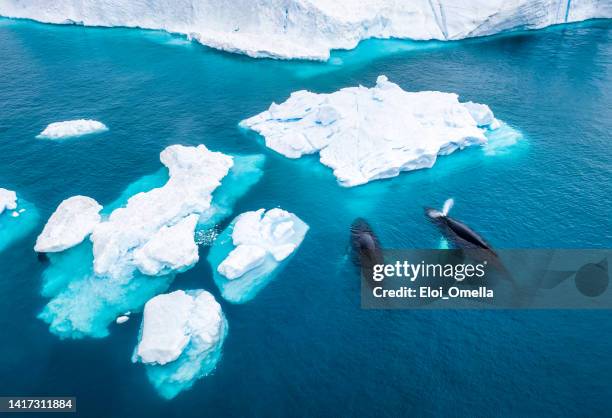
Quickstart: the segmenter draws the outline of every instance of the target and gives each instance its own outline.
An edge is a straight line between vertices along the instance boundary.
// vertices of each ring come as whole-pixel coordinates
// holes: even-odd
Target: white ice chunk
[[[122,324],[125,323],[130,319],[129,316],[125,315],[120,315],[122,316],[117,317],[115,322],[118,324]]]
[[[267,253],[264,248],[254,245],[243,244],[245,245],[240,245],[230,252],[227,258],[218,266],[217,271],[229,279],[234,279],[239,277],[248,271],[260,265],[264,262]]]
[[[486,144],[485,128],[492,129],[495,119],[488,106],[475,103],[460,103],[456,94],[433,91],[409,92],[403,90],[384,76],[379,76],[375,88],[349,87],[330,94],[317,94],[305,91],[294,92],[283,104],[272,104],[269,110],[241,122],[241,126],[254,130],[263,136],[268,147],[290,158],[298,158],[303,155],[319,152],[321,163],[331,168],[342,186],[355,186],[374,180],[397,176],[400,172],[433,167],[438,155],[446,155],[469,146]]]
[[[96,133],[103,132],[108,130],[107,126],[100,122],[95,120],[83,119],[77,120],[50,123],[37,137],[43,139],[60,139],[73,137]]]
[[[281,209],[275,208],[266,212],[262,209],[241,214],[236,219],[233,227],[232,240],[235,247],[219,265],[217,271],[228,279],[235,279],[263,264],[267,255],[271,255],[277,263],[289,256],[301,243],[308,228],[293,229],[295,222],[306,225],[293,214]]]
[[[15,210],[17,207],[17,196],[15,192],[4,188],[0,188],[0,215],[6,210]]]
[[[211,294],[203,290],[185,291],[179,290],[171,293],[159,295],[149,300],[145,305],[139,342],[133,354],[132,361],[146,363],[149,378],[164,397],[172,398],[182,390],[191,386],[195,380],[211,372],[220,358],[221,347],[227,331],[227,323],[220,306]]]
[[[215,241],[207,257],[212,266],[218,266],[214,273],[213,278],[224,298],[233,303],[245,303],[253,298],[279,273],[290,257],[295,252],[302,242],[309,228],[307,224],[293,214],[284,210],[276,208],[267,211],[263,209],[243,213],[234,219],[230,225],[223,231]]]
[[[136,351],[137,359],[144,363],[153,363],[162,365],[177,359],[191,338],[191,331],[189,324],[191,313],[194,306],[194,299],[183,291],[177,291],[172,293],[159,295],[151,299],[145,304],[141,336]]]
[[[161,162],[169,168],[169,180],[161,187],[134,195],[128,201],[126,206],[114,210],[106,221],[96,226],[91,237],[94,255],[94,269],[96,274],[117,277],[124,276],[137,267],[144,274],[165,274],[168,268],[182,268],[197,262],[197,253],[193,237],[194,221],[189,215],[200,215],[208,210],[211,205],[212,194],[233,165],[232,157],[216,152],[209,151],[204,145],[193,147],[174,145],[166,148],[160,155]]]
[[[92,232],[94,228],[101,220],[100,212],[103,208],[94,199],[84,196],[73,196],[63,201],[49,219],[42,232],[38,237],[35,245],[34,250],[38,252],[60,252],[77,245],[83,241]]]
[[[146,244],[134,251],[134,262],[137,268],[143,273],[149,275],[155,275],[164,274],[170,271],[181,271],[195,264],[198,260],[198,248],[194,239],[195,229],[199,216],[195,214],[187,217],[172,226],[163,226],[160,230],[156,232]]]
[[[476,122],[478,126],[490,126],[495,120],[493,113],[488,105],[476,103],[470,101],[462,104],[468,109],[470,114]]]
[[[50,23],[132,27],[163,30],[184,35],[211,47],[256,57],[327,59],[331,49],[352,49],[362,40],[370,38],[397,38],[419,40],[451,40],[488,35],[519,29],[535,29],[557,24],[596,18],[612,18],[612,2],[603,0],[511,0],[412,0],[408,1],[386,0],[279,0],[256,1],[250,0],[182,0],[178,1],[158,0],[137,1],[119,0],[2,0],[0,4],[0,16],[27,18]]]

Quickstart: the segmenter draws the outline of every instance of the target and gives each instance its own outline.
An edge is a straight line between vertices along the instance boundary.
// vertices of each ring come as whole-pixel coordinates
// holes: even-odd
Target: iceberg
[[[78,120],[55,122],[50,124],[36,137],[40,139],[49,139],[54,140],[74,137],[103,132],[107,131],[109,129],[103,123],[94,120],[80,119]]]
[[[378,0],[274,0],[255,2],[251,0],[183,0],[177,1],[157,0],[140,1],[118,0],[54,0],[3,0],[0,4],[0,15],[15,18],[26,18],[49,23],[112,27],[116,26],[163,30],[184,35],[205,45],[225,51],[246,54],[253,57],[292,58],[328,60],[331,49],[352,49],[362,40],[370,38],[393,38],[419,40],[452,40],[496,34],[502,32],[523,29],[536,29],[553,25],[595,18],[612,18],[612,3],[608,1],[586,0],[416,0],[410,1]]]
[[[0,215],[6,210],[15,210],[17,207],[17,196],[15,192],[4,188],[0,188]]]
[[[39,214],[35,206],[20,197],[13,191],[4,188],[0,188],[0,253],[17,241],[28,235],[36,226],[39,220]]]
[[[294,214],[278,208],[266,211],[262,209],[243,213],[234,219],[227,229],[221,233],[214,243],[210,251],[208,259],[214,270],[213,275],[214,280],[225,299],[233,303],[243,303],[252,299],[272,280],[289,258],[301,244],[308,230],[308,226]]]
[[[103,208],[94,199],[84,196],[74,196],[63,201],[49,219],[42,232],[38,237],[34,250],[37,252],[60,252],[80,244],[84,239],[90,235],[94,228],[101,220],[100,212]]]
[[[164,226],[154,234],[148,242],[134,251],[133,256],[135,265],[143,274],[155,276],[173,271],[180,272],[192,266],[199,260],[197,243],[194,240],[195,230],[199,217],[195,214],[186,217],[172,226]]]
[[[198,260],[198,254],[195,239],[199,231],[209,230],[231,213],[238,198],[262,177],[263,156],[232,156],[211,152],[202,145],[197,147],[170,146],[160,154],[166,168],[141,178],[127,187],[117,200],[105,205],[101,212],[102,220],[95,227],[90,239],[64,251],[48,254],[50,263],[43,273],[42,295],[50,299],[38,317],[50,325],[50,331],[62,338],[104,337],[108,335],[110,325],[127,312],[139,312],[147,300],[167,291],[176,274],[189,268]],[[105,261],[95,269],[94,253],[99,256],[98,262]]]
[[[182,391],[191,387],[195,381],[211,373],[215,368],[221,356],[222,345],[227,334],[228,325],[220,305],[210,293],[202,290],[179,290],[171,293],[159,295],[148,301],[145,306],[138,344],[132,357],[132,362],[140,362],[146,365],[147,374],[150,381],[164,398],[171,399]]]
[[[403,90],[384,76],[379,76],[373,89],[361,86],[345,88],[331,94],[318,94],[303,90],[292,93],[288,100],[280,104],[273,103],[268,110],[241,122],[240,126],[254,131],[263,136],[267,147],[289,158],[298,158],[304,155],[318,153],[322,164],[331,168],[340,184],[348,187],[364,184],[374,180],[395,177],[401,172],[433,167],[439,155],[446,155],[470,146],[487,144],[487,133],[501,127],[501,122],[496,119],[488,106],[471,102],[460,103],[456,94],[433,91],[409,92]]]
[[[166,148],[160,155],[161,162],[168,168],[169,178],[165,185],[147,192],[138,193],[130,198],[125,206],[114,210],[106,220],[95,227],[92,236],[95,273],[100,276],[121,277],[131,273],[134,268],[138,268],[143,274],[148,274],[157,269],[150,264],[159,263],[158,273],[164,270],[165,264],[160,253],[173,247],[172,251],[186,251],[188,255],[168,254],[168,258],[198,261],[192,257],[194,236],[185,232],[192,222],[176,225],[191,215],[199,216],[210,208],[213,191],[218,188],[233,164],[233,157],[217,152],[209,151],[205,146],[191,147],[175,145]],[[180,231],[184,232],[173,238],[172,231]],[[170,233],[164,228],[174,227]],[[170,238],[171,242],[163,243]]]

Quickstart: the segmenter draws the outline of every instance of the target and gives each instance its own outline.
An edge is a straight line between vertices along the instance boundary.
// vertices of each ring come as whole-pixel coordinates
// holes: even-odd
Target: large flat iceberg
[[[307,154],[319,153],[321,163],[331,168],[342,186],[355,186],[374,180],[397,176],[400,172],[432,167],[439,155],[447,155],[457,150],[474,145],[484,145],[487,141],[486,132],[501,128],[488,106],[471,102],[460,103],[456,94],[433,91],[409,92],[403,90],[384,76],[379,76],[373,89],[361,86],[345,88],[331,94],[318,94],[303,90],[292,93],[288,100],[280,104],[273,103],[268,110],[241,122],[242,127],[255,131],[264,137],[266,146],[290,158],[298,158]]]
[[[60,252],[79,244],[90,235],[94,228],[101,220],[100,212],[103,208],[94,199],[84,196],[74,196],[63,201],[49,219],[42,232],[38,237],[34,250],[38,252]]]
[[[220,306],[211,294],[202,290],[193,290],[185,291],[179,290],[171,293],[159,295],[148,301],[145,306],[139,341],[132,358],[132,362],[140,362],[146,365],[148,378],[162,396],[169,399],[174,397],[182,391],[191,387],[196,380],[211,373],[220,359],[222,347],[228,329],[227,322]]]
[[[198,260],[197,233],[213,227],[232,212],[232,205],[262,176],[263,156],[231,156],[209,151],[205,146],[187,147],[177,145],[166,148],[160,157],[168,169],[143,177],[127,187],[117,200],[106,205],[101,213],[102,219],[94,228],[91,238],[65,251],[47,254],[51,263],[43,273],[43,296],[52,298],[38,316],[49,324],[52,332],[64,338],[101,337],[108,335],[109,325],[126,312],[139,312],[147,300],[167,290],[176,273],[190,268]]]
[[[534,29],[556,24],[579,21],[592,18],[612,18],[612,2],[601,0],[417,0],[406,1],[386,0],[271,0],[267,1],[239,0],[218,1],[214,0],[155,0],[141,1],[119,0],[2,0],[0,4],[0,15],[8,17],[27,18],[50,23],[134,27],[164,30],[185,35],[206,45],[226,51],[243,53],[255,57],[296,58],[323,60],[328,58],[331,49],[352,49],[364,38],[395,38],[419,40],[450,40],[489,35],[517,29]]]
[[[308,230],[308,226],[294,214],[281,209],[276,208],[267,211],[263,209],[243,213],[234,219],[228,228],[216,239],[210,252],[208,259],[214,269],[213,274],[214,280],[226,300],[235,303],[243,303],[252,299],[278,273],[280,269],[301,244]]]
[[[36,137],[42,139],[52,139],[52,140],[69,138],[108,131],[108,128],[104,124],[98,121],[85,119],[80,119],[78,120],[55,122],[50,124]]]

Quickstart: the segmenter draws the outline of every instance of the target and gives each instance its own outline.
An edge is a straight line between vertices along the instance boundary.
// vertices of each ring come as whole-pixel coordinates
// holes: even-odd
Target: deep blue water
[[[304,416],[323,415],[397,416],[479,416],[606,415],[612,407],[612,323],[609,312],[563,311],[368,311],[359,308],[359,279],[347,265],[348,226],[357,215],[367,218],[386,247],[437,247],[441,237],[423,217],[423,206],[439,206],[451,195],[457,202],[453,213],[483,234],[494,246],[512,248],[611,247],[612,111],[612,23],[604,21],[452,44],[368,41],[354,51],[335,53],[329,64],[259,60],[217,52],[164,33],[132,30],[64,27],[0,20],[0,186],[12,189],[37,207],[40,217],[33,231],[0,253],[0,394],[77,396],[80,417]],[[59,340],[36,316],[48,301],[40,295],[43,265],[32,251],[36,235],[59,202],[75,194],[89,195],[103,204],[116,200],[130,183],[160,169],[159,152],[172,143],[206,146],[226,153],[266,154],[264,177],[238,203],[234,212],[279,206],[294,212],[311,226],[305,242],[287,266],[254,300],[239,306],[221,301],[230,328],[216,372],[170,402],[160,398],[146,379],[144,367],[129,362],[139,329],[139,315],[123,326],[112,326],[107,339]],[[288,160],[267,150],[258,139],[239,130],[236,123],[303,88],[323,93],[358,84],[372,86],[380,73],[409,90],[456,91],[462,99],[489,104],[497,116],[524,134],[524,141],[493,155],[474,148],[439,160],[434,168],[351,189],[340,188],[331,173],[314,159]],[[104,134],[62,142],[41,141],[34,138],[49,122],[93,117],[111,128]],[[205,288],[221,300],[206,259],[208,248],[201,247],[199,264],[176,278],[171,289]]]

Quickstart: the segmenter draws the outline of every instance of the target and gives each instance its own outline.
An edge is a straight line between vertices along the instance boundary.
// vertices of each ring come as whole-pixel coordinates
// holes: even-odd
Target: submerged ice
[[[211,294],[202,290],[193,290],[185,291],[179,290],[171,293],[158,295],[145,304],[139,341],[132,358],[132,362],[140,362],[146,365],[148,378],[162,396],[169,399],[174,397],[182,391],[191,387],[196,380],[211,373],[220,359],[222,347],[227,331],[227,322],[220,306]]]
[[[191,267],[199,259],[195,237],[197,231],[211,228],[211,221],[218,222],[230,213],[237,198],[245,193],[262,175],[263,156],[232,156],[210,151],[201,144],[197,147],[171,146],[162,151],[160,158],[168,170],[147,176],[128,186],[118,200],[107,205],[102,211],[102,220],[94,228],[90,239],[66,251],[49,254],[50,264],[43,274],[43,295],[51,299],[40,314],[40,318],[49,323],[51,332],[65,338],[100,337],[108,336],[108,325],[126,312],[138,312],[147,300],[167,290],[175,274]]]
[[[495,118],[488,106],[472,102],[460,103],[456,94],[433,91],[409,92],[403,90],[384,76],[379,76],[373,89],[362,86],[345,88],[331,94],[318,94],[303,90],[292,93],[288,100],[280,104],[273,103],[268,110],[241,122],[241,126],[255,131],[264,137],[266,146],[290,158],[298,158],[306,154],[319,153],[321,163],[333,169],[333,173],[342,186],[355,186],[374,180],[397,176],[400,172],[432,167],[439,155],[447,155],[457,150],[474,145],[484,145],[487,141],[487,132],[497,129],[502,125]]]
[[[234,303],[243,303],[254,298],[259,291],[277,274],[281,267],[288,258],[300,246],[309,227],[294,214],[281,209],[276,208],[267,211],[263,209],[243,213],[237,217],[217,239],[211,249],[208,259],[215,270],[213,276],[216,283],[225,299]]]
[[[98,121],[86,119],[81,119],[77,120],[74,120],[50,123],[37,137],[41,139],[53,139],[51,140],[68,138],[80,136],[107,131],[108,129],[104,124]]]
[[[27,18],[50,23],[134,27],[164,30],[185,35],[211,47],[256,57],[297,58],[324,60],[329,57],[330,49],[352,49],[364,38],[395,38],[419,40],[450,40],[489,35],[516,29],[534,29],[556,24],[579,21],[591,18],[612,18],[612,3],[608,1],[586,0],[487,0],[415,0],[411,1],[377,0],[273,0],[262,2],[247,0],[232,0],[220,2],[213,0],[185,0],[178,2],[163,0],[136,1],[118,0],[55,0],[2,0],[0,4],[0,16]]]
[[[16,192],[4,188],[0,188],[0,252],[4,250],[14,243],[27,235],[34,229],[38,222],[39,218],[38,212],[32,204],[18,196]]]

